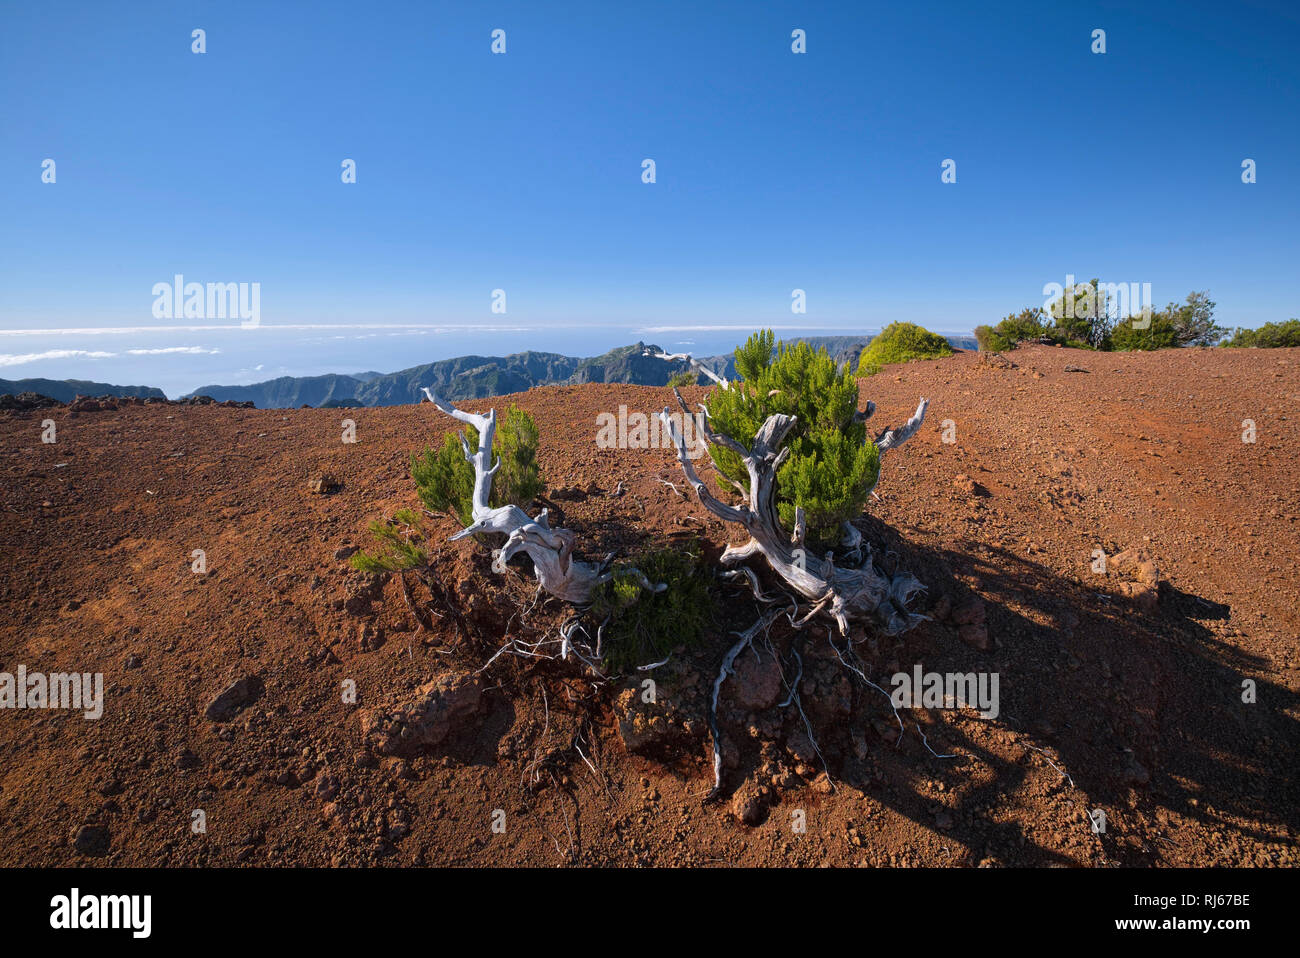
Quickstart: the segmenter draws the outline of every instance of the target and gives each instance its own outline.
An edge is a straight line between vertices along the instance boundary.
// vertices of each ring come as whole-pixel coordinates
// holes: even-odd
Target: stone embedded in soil
[[[308,480],[307,487],[309,493],[319,495],[329,495],[341,489],[341,483],[334,477],[328,474],[318,474],[313,476]]]
[[[650,751],[670,741],[675,737],[663,710],[650,706],[643,705],[639,689],[625,689],[615,700],[614,707],[618,720],[618,730],[624,745],[630,752],[643,752]]]
[[[233,682],[210,702],[205,711],[206,717],[212,721],[221,722],[228,721],[259,697],[263,690],[263,682],[255,675],[249,675],[240,678]]]
[[[1116,591],[1128,598],[1141,608],[1152,611],[1158,604],[1159,596],[1159,572],[1156,564],[1144,550],[1129,548],[1107,559],[1107,571],[1134,579],[1136,581],[1116,583]]]
[[[767,815],[768,803],[767,793],[761,786],[751,781],[746,781],[734,793],[731,804],[731,812],[743,823],[751,827],[757,826],[763,822]]]
[[[827,728],[847,718],[852,710],[852,687],[848,675],[838,663],[823,662],[809,669],[816,678],[816,690],[809,689],[809,675],[801,685],[803,707],[816,728]]]
[[[986,612],[984,601],[977,596],[971,596],[955,608],[951,613],[950,619],[953,624],[959,626],[985,622]]]
[[[1110,557],[1107,561],[1107,568],[1119,574],[1130,576],[1147,585],[1155,585],[1158,580],[1158,570],[1155,563],[1144,551],[1139,549],[1129,548]]]
[[[819,759],[813,742],[804,729],[798,728],[787,737],[786,749],[795,760],[797,765],[811,766]]]
[[[968,496],[977,498],[981,498],[990,496],[989,490],[965,474],[959,474],[954,479],[952,485],[959,491]]]
[[[352,615],[364,615],[370,612],[371,604],[383,595],[384,578],[377,574],[370,574],[348,583],[343,608]]]
[[[702,683],[699,675],[683,661],[675,661],[654,672],[655,692],[653,701],[646,701],[645,679],[638,679],[616,695],[612,703],[619,736],[628,752],[654,756],[689,747],[707,726],[703,700],[700,690]],[[724,762],[728,760],[724,747]]]
[[[938,596],[931,609],[931,614],[933,618],[939,621],[946,621],[952,612],[952,602],[951,597],[945,593]]]
[[[363,740],[382,755],[410,755],[422,748],[439,745],[449,736],[455,724],[473,715],[479,708],[483,691],[482,679],[476,675],[452,675],[442,677],[420,687],[413,701],[396,707],[372,709],[360,715]]]
[[[1127,762],[1123,771],[1123,778],[1126,784],[1135,785],[1147,785],[1150,781],[1150,773],[1145,766],[1137,760],[1135,756],[1129,754]]]
[[[961,641],[970,646],[981,651],[990,651],[994,646],[984,621],[961,626],[958,630],[958,636]]]
[[[761,710],[776,705],[782,696],[782,680],[780,666],[773,655],[762,656],[746,653],[735,665],[734,673],[724,686],[735,704],[746,710]]]
[[[331,802],[337,795],[340,788],[340,780],[330,773],[319,778],[315,787],[315,794],[318,799],[323,802]]]
[[[359,648],[363,651],[369,651],[381,647],[385,640],[385,631],[370,622],[363,622],[358,625],[357,634]]]
[[[99,857],[107,854],[111,841],[109,830],[106,826],[98,824],[84,824],[76,831],[74,839],[74,848],[81,854],[94,857]]]

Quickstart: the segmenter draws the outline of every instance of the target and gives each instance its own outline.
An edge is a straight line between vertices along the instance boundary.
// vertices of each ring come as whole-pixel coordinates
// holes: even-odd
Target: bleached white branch
[[[461,435],[462,449],[466,459],[474,468],[475,478],[472,496],[471,524],[451,537],[453,541],[477,534],[499,533],[506,535],[506,544],[494,555],[493,570],[502,573],[510,559],[522,551],[531,558],[539,585],[552,595],[578,605],[590,602],[594,588],[612,578],[607,566],[611,557],[598,564],[577,560],[572,557],[575,541],[573,533],[567,530],[550,528],[545,508],[534,520],[519,506],[511,504],[495,508],[490,506],[492,480],[501,462],[492,462],[492,448],[496,424],[495,409],[484,415],[464,412],[426,387],[422,391],[440,411],[475,429],[478,434],[478,447],[472,451],[465,436]]]
[[[689,353],[669,354],[661,352],[655,354],[646,349],[644,354],[668,361],[686,361],[695,369],[724,389],[729,388],[729,381],[695,359]]]

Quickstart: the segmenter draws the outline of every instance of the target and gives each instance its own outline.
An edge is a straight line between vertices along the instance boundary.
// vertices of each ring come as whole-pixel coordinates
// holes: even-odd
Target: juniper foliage
[[[793,529],[796,506],[805,510],[808,545],[820,549],[832,546],[841,537],[840,523],[859,516],[879,475],[879,452],[867,436],[865,423],[858,419],[858,383],[849,369],[840,369],[824,348],[814,351],[807,343],[780,344],[773,353],[774,334],[767,330],[755,334],[735,352],[736,369],[744,378],[727,389],[714,389],[706,402],[714,428],[744,444],[749,442],[769,415],[780,413],[798,417],[784,443],[791,452],[777,474],[775,499],[782,524]],[[749,476],[740,455],[713,443],[708,447],[715,466],[721,474],[748,489]]]
[[[513,404],[497,424],[493,445],[493,456],[501,462],[492,482],[490,505],[494,508],[509,504],[525,506],[544,491],[545,483],[536,459],[540,433],[532,416]],[[420,500],[431,510],[451,512],[466,526],[472,521],[473,466],[466,460],[457,433],[446,432],[442,445],[436,450],[429,448],[421,455],[412,455],[410,468]],[[471,449],[477,448],[478,434],[474,427],[467,427],[467,440]]]

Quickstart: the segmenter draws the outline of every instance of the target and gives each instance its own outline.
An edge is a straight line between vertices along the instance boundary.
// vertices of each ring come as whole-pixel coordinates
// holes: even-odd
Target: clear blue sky
[[[1208,287],[1224,324],[1252,326],[1297,315],[1300,186],[1300,18],[1295,4],[835,3],[637,3],[235,2],[4,2],[0,7],[0,375],[149,382],[174,393],[208,382],[255,381],[275,374],[398,368],[465,352],[497,354],[533,347],[585,355],[640,338],[709,352],[743,334],[659,327],[736,326],[859,332],[902,318],[954,333],[1043,300],[1042,285],[1076,277],[1151,284],[1157,305]],[[152,287],[180,272],[191,282],[260,282],[262,330],[12,334],[13,329],[168,326],[152,316]],[[442,330],[274,328],[378,324],[440,324]],[[791,289],[807,290],[808,314],[790,313]],[[507,315],[488,312],[493,288],[507,291]],[[340,183],[342,159],[357,161],[357,184]],[[507,54],[491,54],[492,29],[506,30]],[[791,53],[792,29],[807,31],[807,54]],[[1256,160],[1258,183],[1241,183],[1242,159]],[[940,183],[943,159],[957,161],[957,183]],[[656,160],[657,183],[641,183],[641,161]],[[205,29],[207,53],[191,53],[192,29]],[[57,183],[41,183],[43,159],[56,160]],[[1093,29],[1106,30],[1106,54],[1091,53]]]

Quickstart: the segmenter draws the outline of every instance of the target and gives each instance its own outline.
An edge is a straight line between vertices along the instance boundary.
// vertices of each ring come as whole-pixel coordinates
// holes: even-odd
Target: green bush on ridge
[[[1269,348],[1292,347],[1300,346],[1300,319],[1293,318],[1285,322],[1275,322],[1267,323],[1256,329],[1247,329],[1237,328],[1231,337],[1223,341],[1222,346],[1234,348],[1249,347]]]
[[[894,321],[869,342],[859,358],[858,376],[874,376],[884,365],[910,361],[914,359],[929,359],[946,357],[954,354],[952,348],[945,338],[913,323]]]

